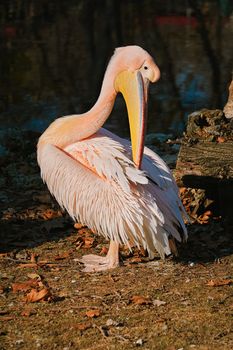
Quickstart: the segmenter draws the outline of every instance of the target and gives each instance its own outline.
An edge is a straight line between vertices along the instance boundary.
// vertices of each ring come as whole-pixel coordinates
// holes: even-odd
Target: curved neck
[[[103,81],[101,91],[99,96],[94,106],[87,112],[78,116],[77,117],[77,122],[79,125],[80,131],[79,135],[80,139],[86,138],[96,133],[103,125],[109,116],[113,108],[116,97],[116,92],[111,86],[108,79],[108,75],[106,74]]]
[[[71,115],[56,119],[47,129],[43,134],[40,139],[38,145],[51,143],[58,147],[63,148],[68,145],[89,137],[97,132],[102,126],[111,113],[115,100],[117,94],[114,88],[113,84],[114,80],[114,76],[110,65],[105,74],[100,94],[98,99],[94,106],[87,112],[79,115]]]

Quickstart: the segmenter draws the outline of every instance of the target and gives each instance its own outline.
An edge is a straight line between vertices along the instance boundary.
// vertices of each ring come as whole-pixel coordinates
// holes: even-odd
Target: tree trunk
[[[206,192],[206,197],[215,201],[220,212],[220,214],[227,218],[232,218],[233,214],[233,119],[227,119],[221,110],[202,110],[194,113],[189,116],[187,128],[180,150],[174,175],[179,186],[204,189]]]

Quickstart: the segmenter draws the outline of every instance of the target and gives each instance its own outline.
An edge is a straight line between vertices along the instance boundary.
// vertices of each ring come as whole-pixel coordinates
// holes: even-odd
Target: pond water
[[[0,116],[1,128],[16,127],[42,132],[57,116],[84,112],[89,109],[97,98],[106,65],[115,47],[131,44],[139,44],[151,53],[161,70],[162,75],[160,81],[150,87],[148,132],[157,132],[179,134],[184,130],[187,114],[202,108],[222,108],[226,101],[228,84],[231,79],[233,63],[233,4],[232,0],[214,1],[196,1],[180,0],[175,2],[168,0],[158,1],[106,0],[92,1],[87,0],[63,1],[10,0],[0,3],[0,75]],[[121,98],[117,98],[114,110],[105,126],[118,134],[127,136],[128,125],[124,103]]]

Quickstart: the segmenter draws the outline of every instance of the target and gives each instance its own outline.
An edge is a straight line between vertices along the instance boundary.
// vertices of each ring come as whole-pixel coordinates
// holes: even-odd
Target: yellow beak
[[[121,92],[125,100],[127,108],[130,128],[130,132],[132,148],[132,158],[134,163],[137,168],[140,168],[143,154],[144,146],[144,141],[146,128],[147,110],[147,92],[148,84],[145,84],[141,74],[139,71],[132,72],[128,71],[120,72],[115,80],[115,87],[116,91]]]

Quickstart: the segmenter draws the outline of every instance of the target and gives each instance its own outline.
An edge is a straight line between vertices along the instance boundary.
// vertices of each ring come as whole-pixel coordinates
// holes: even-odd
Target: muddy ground
[[[74,224],[65,213],[61,211],[50,195],[40,179],[35,157],[34,147],[38,135],[30,133],[19,134],[11,130],[4,139],[0,162],[1,170],[0,185],[1,189],[0,198],[1,221],[0,226],[1,249],[0,256],[0,350],[17,349],[63,349],[158,349],[177,350],[200,349],[204,350],[221,349],[233,349],[233,255],[232,232],[221,217],[215,215],[208,210],[194,215],[191,223],[188,227],[190,237],[188,243],[180,248],[180,258],[163,260],[157,259],[149,261],[145,252],[134,250],[131,254],[125,247],[121,249],[121,267],[107,272],[90,274],[82,273],[82,266],[78,260],[82,255],[91,253],[106,254],[108,245],[101,237],[97,237],[88,229]],[[182,189],[182,196],[187,208],[192,208],[192,191]]]

